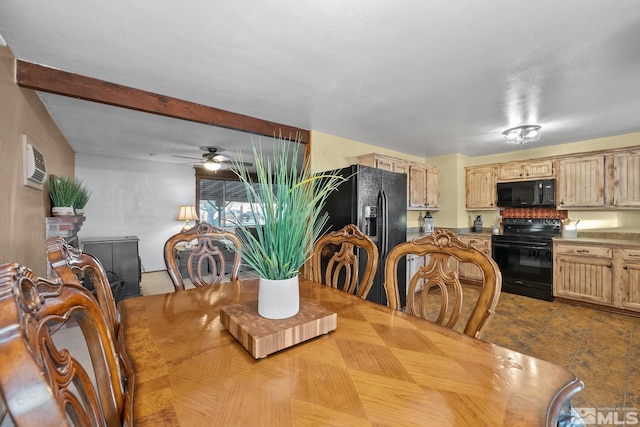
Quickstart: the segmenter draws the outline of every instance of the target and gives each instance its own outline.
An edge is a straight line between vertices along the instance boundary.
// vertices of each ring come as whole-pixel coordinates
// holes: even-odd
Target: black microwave
[[[497,183],[497,207],[527,207],[529,206],[540,207],[550,206],[555,207],[555,179],[549,179],[547,180],[524,181]]]

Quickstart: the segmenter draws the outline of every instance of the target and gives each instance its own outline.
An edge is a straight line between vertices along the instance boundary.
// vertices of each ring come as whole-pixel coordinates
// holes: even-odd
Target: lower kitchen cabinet
[[[81,250],[94,256],[100,261],[106,272],[113,272],[120,280],[125,282],[124,287],[123,298],[131,297],[140,295],[141,265],[138,250],[138,238],[135,236],[124,236],[122,237],[92,238],[86,238],[81,240]]]
[[[612,265],[613,265],[612,252],[611,248],[588,246],[577,246],[569,244],[555,244],[554,251],[554,296],[601,304],[611,305],[613,284]]]
[[[449,267],[454,271],[458,271],[458,276],[461,281],[477,283],[483,281],[483,274],[479,267],[471,263],[459,263],[455,258],[450,258]],[[489,256],[491,256],[491,239],[490,235],[485,235],[479,234],[478,236],[462,235],[457,235],[464,243],[473,245]],[[406,260],[407,262],[407,290],[411,278],[421,267],[427,265],[429,260],[429,255],[422,257],[414,255],[409,255]]]
[[[570,241],[554,241],[554,296],[616,308],[640,312],[640,243],[638,247],[621,244],[617,244]]]
[[[621,295],[621,304],[622,308],[636,311],[640,311],[640,248],[635,249],[621,249],[621,255],[620,276],[621,287],[620,291]]]
[[[483,274],[481,269],[473,263],[459,263],[458,268],[458,273],[460,280],[476,282],[481,282],[483,279]],[[472,245],[491,257],[491,239],[490,235],[477,234],[479,236],[459,235],[460,240],[467,244]]]

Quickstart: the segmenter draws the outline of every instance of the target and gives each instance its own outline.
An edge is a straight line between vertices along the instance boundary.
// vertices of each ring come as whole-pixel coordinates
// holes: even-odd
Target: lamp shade
[[[179,221],[183,221],[198,220],[198,217],[197,212],[195,206],[187,205],[182,205],[179,207],[179,211],[177,219]]]

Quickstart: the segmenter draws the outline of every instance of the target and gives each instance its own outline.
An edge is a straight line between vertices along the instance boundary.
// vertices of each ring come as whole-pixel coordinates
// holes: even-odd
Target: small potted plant
[[[247,170],[240,153],[232,169],[243,183],[253,216],[265,219],[255,226],[255,232],[251,233],[248,226],[239,223],[237,227],[242,245],[242,257],[259,275],[258,313],[264,318],[279,319],[294,316],[299,310],[298,273],[310,255],[314,244],[324,231],[329,216],[320,214],[327,198],[345,179],[341,176],[326,174],[314,174],[309,157],[300,165],[298,159],[301,143],[296,140],[286,139],[281,136],[274,141],[273,159],[264,155],[259,141],[253,144],[254,162],[256,166],[256,178]]]
[[[84,215],[84,209],[90,197],[91,193],[87,187],[83,184],[82,180],[76,178],[75,181],[78,188],[77,191],[77,195],[74,203],[75,213],[77,215]]]
[[[51,175],[49,178],[49,192],[52,203],[52,216],[71,216],[75,215],[74,208],[78,193],[78,187],[75,180],[73,178],[62,176]]]

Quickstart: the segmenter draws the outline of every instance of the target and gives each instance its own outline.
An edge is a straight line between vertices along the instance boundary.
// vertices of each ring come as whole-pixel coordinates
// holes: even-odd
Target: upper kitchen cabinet
[[[407,187],[407,198],[408,204],[407,209],[418,209],[422,210],[427,208],[432,210],[439,209],[440,185],[440,172],[439,168],[425,165],[404,160],[373,153],[358,157],[359,164],[363,165],[396,172],[408,174]]]
[[[636,208],[640,207],[640,150],[630,150],[612,153],[607,159],[610,168],[607,185],[608,204],[615,207],[629,207]]]
[[[372,153],[370,154],[358,157],[358,163],[361,165],[367,166],[389,171],[408,174],[409,172],[409,167],[408,162],[404,160]]]
[[[420,207],[425,207],[427,203],[426,199],[427,187],[427,180],[426,169],[424,166],[416,165],[411,165],[409,171],[409,186],[408,203],[409,207],[417,208]]]
[[[426,170],[426,177],[427,182],[426,195],[426,207],[432,209],[439,209],[440,189],[440,169],[436,167],[428,167]]]
[[[555,178],[554,164],[553,160],[541,160],[539,161],[515,162],[506,163],[499,165],[498,174],[498,181],[503,182],[523,180],[544,179]]]
[[[409,196],[408,198],[409,208],[420,208],[439,209],[440,183],[440,168],[423,166],[418,164],[411,164],[409,171]]]
[[[486,166],[465,167],[466,177],[466,209],[496,209],[496,196],[497,166]]]
[[[557,194],[558,206],[564,209],[577,207],[592,208],[605,206],[605,155],[602,154],[588,156],[564,158],[558,161],[559,168],[557,188]]]

